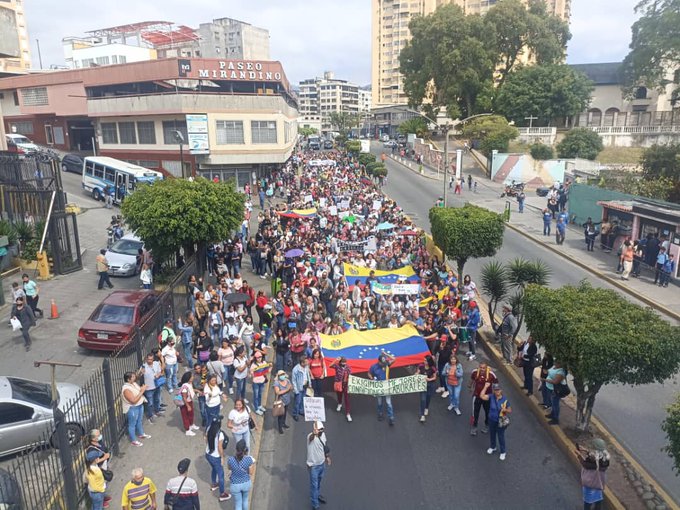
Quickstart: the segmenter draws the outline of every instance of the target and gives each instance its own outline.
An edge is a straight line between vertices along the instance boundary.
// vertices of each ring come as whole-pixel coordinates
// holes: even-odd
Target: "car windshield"
[[[103,304],[99,309],[92,319],[95,322],[99,323],[128,325],[133,323],[134,307],[108,304]]]
[[[49,384],[21,379],[9,377],[7,378],[12,390],[12,398],[14,399],[21,400],[44,407],[50,407],[52,399],[51,396],[51,387]]]
[[[143,247],[143,243],[140,241],[128,239],[120,239],[113,244],[109,250],[114,253],[135,256],[138,254],[138,250]]]
[[[17,136],[13,137],[13,139],[15,142],[16,143],[33,143],[29,139],[23,136]]]

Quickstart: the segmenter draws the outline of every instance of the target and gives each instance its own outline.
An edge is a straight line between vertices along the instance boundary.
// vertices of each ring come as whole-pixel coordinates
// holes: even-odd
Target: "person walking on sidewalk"
[[[26,352],[30,351],[32,342],[29,332],[30,328],[36,325],[35,317],[30,307],[26,306],[23,298],[18,298],[13,306],[11,314],[11,318],[19,321],[20,325],[20,329],[24,342]]]
[[[378,362],[374,364],[369,368],[368,377],[373,380],[388,380],[389,376],[389,368],[394,363],[395,358],[383,352],[378,358]],[[383,396],[376,396],[378,416],[378,421],[382,421],[384,419],[383,410],[383,401],[386,403],[388,419],[390,427],[394,425],[394,413],[392,404],[391,395],[387,395]]]
[[[525,192],[521,191],[520,192],[517,197],[518,207],[518,212],[523,214],[524,210],[524,206],[526,198]]]
[[[228,458],[227,465],[230,472],[230,491],[234,498],[235,510],[248,510],[249,506],[249,493],[252,487],[252,479],[255,469],[255,459],[249,455],[249,448],[244,440],[239,440],[236,444],[236,454]]]
[[[27,303],[33,312],[33,315],[40,314],[41,319],[44,315],[42,309],[38,308],[39,294],[39,288],[35,281],[31,280],[28,275],[24,273],[22,276],[23,288],[26,298]]]
[[[205,435],[206,443],[205,457],[211,467],[211,491],[219,490],[219,502],[231,500],[231,494],[225,491],[225,482],[223,462],[225,449],[228,444],[228,438],[225,433],[221,430],[222,416],[218,415],[212,419]]]
[[[178,476],[171,478],[166,485],[166,490],[164,496],[164,506],[173,510],[200,510],[200,505],[198,489],[198,485],[194,479],[188,477],[187,472],[191,463],[191,459],[185,458],[180,460],[177,466]]]
[[[501,348],[504,360],[509,364],[511,364],[513,360],[513,337],[517,329],[517,320],[513,312],[512,307],[508,304],[504,304],[502,307],[503,318],[497,329],[498,336],[500,337]]]
[[[131,473],[132,477],[123,488],[121,502],[122,510],[157,510],[157,490],[153,481],[149,478],[144,476],[143,468],[139,467],[133,469]]]
[[[456,354],[451,354],[449,360],[444,367],[442,371],[446,381],[447,395],[449,399],[450,403],[447,409],[450,411],[453,410],[456,415],[461,415],[460,406],[460,395],[462,387],[462,383],[464,374],[462,365],[458,360]]]
[[[487,450],[487,454],[491,455],[497,450],[497,439],[500,450],[500,461],[505,460],[506,456],[505,432],[510,420],[506,416],[513,411],[507,398],[503,394],[499,384],[490,385],[490,383],[486,381],[484,389],[480,394],[480,398],[489,403],[489,426],[490,446]],[[486,392],[491,385],[492,393]]]
[[[349,377],[351,374],[351,367],[348,365],[345,357],[340,357],[329,367],[335,369],[335,373],[333,387],[336,394],[338,403],[336,409],[337,413],[341,411],[343,406],[343,398],[345,408],[346,418],[348,422],[352,422],[350,402],[350,398],[348,392],[348,385]]]
[[[326,500],[320,493],[322,481],[325,473],[326,467],[331,465],[330,449],[327,444],[323,422],[316,420],[313,425],[313,432],[307,436],[307,463],[310,479],[310,497],[313,510],[317,510],[320,508],[319,504],[325,504]]]
[[[631,242],[627,240],[624,243],[622,247],[622,252],[620,258],[621,263],[623,267],[623,271],[621,275],[621,279],[628,280],[633,267],[633,263],[635,252]]]
[[[109,268],[109,264],[107,260],[105,255],[107,250],[101,249],[99,254],[96,258],[96,269],[99,276],[98,289],[102,290],[105,283],[110,290],[114,287],[111,282],[108,274]]]
[[[471,174],[469,174],[468,177],[467,181],[468,183],[468,190],[471,191],[472,191],[472,189],[473,179]]]
[[[556,245],[562,245],[564,242],[566,234],[566,224],[562,215],[564,213],[560,213],[560,215],[557,220],[556,225]]]
[[[143,421],[146,385],[140,387],[137,381],[138,377],[135,372],[126,372],[123,377],[124,383],[121,390],[122,398],[122,409],[127,418],[127,424],[128,434],[130,441],[133,446],[144,446],[138,439],[145,438],[149,438],[152,436],[144,434]]]
[[[185,431],[185,435],[190,436],[196,436],[195,431],[200,429],[198,426],[194,425],[194,400],[196,396],[193,386],[194,372],[192,371],[186,371],[181,378],[181,385],[178,391],[179,395],[174,398],[181,399],[180,412],[183,425]]]
[[[491,392],[490,385],[498,382],[496,375],[488,366],[487,362],[481,362],[478,368],[472,372],[469,385],[469,389],[473,394],[473,413],[471,417],[472,425],[470,435],[477,436],[477,429],[480,411],[483,406],[485,413],[485,418],[484,427],[482,427],[482,433],[488,433],[489,407],[489,400],[481,398],[482,393],[488,394]]]
[[[543,211],[543,235],[546,236],[550,236],[551,232],[552,214],[546,207]]]

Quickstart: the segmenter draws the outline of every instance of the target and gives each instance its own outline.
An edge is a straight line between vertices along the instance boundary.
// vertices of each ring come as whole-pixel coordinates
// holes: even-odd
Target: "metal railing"
[[[104,437],[104,442],[115,456],[119,450],[119,442],[126,432],[126,417],[123,411],[121,390],[124,373],[138,370],[142,365],[145,354],[157,345],[157,337],[167,318],[173,318],[185,312],[190,301],[186,285],[187,277],[197,271],[196,257],[192,256],[177,273],[143,323],[138,326],[128,342],[102,362],[102,366],[87,378],[74,398],[59,410],[55,410],[55,420],[31,447],[2,465],[6,475],[0,471],[0,503],[17,499],[23,505],[16,508],[48,510],[73,510],[80,507],[85,500],[86,488],[82,475],[86,468],[85,451],[88,441],[88,434],[91,429],[99,429]]]

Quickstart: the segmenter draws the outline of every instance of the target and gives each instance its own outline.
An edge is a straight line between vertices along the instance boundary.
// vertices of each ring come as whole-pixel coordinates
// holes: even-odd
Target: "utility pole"
[[[443,195],[443,199],[444,207],[447,207],[447,174],[449,162],[448,145],[449,136],[449,132],[451,128],[450,124],[446,123],[443,127],[445,139],[444,142],[444,173],[443,171],[444,178]]]
[[[41,52],[40,43],[39,39],[36,39],[37,51],[38,52],[39,64],[41,70],[43,69],[43,65],[42,61]]]

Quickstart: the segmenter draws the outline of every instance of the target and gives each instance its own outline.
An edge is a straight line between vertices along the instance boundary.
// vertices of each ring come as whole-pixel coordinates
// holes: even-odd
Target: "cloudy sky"
[[[333,70],[338,78],[348,79],[362,85],[370,83],[370,0],[350,0],[323,2],[308,0],[257,0],[241,1],[197,0],[105,0],[89,3],[78,0],[25,0],[25,6],[29,32],[32,42],[33,67],[39,67],[36,39],[40,40],[43,68],[53,64],[64,64],[61,43],[62,37],[83,35],[85,31],[148,20],[172,21],[194,27],[218,17],[231,17],[268,29],[270,33],[271,58],[281,61],[290,81],[295,82],[321,74],[325,70]],[[638,0],[572,0],[571,30],[573,34],[568,50],[568,62],[575,63],[618,61],[626,55],[630,38],[630,26],[635,19],[633,8]]]

